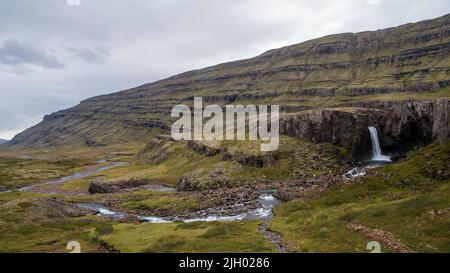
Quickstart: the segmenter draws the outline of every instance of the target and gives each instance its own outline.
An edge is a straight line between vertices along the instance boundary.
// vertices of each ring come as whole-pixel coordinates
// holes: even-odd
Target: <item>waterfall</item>
[[[368,127],[370,133],[372,144],[372,148],[373,152],[372,161],[386,161],[390,162],[391,160],[389,156],[386,156],[382,154],[381,148],[379,142],[378,133],[376,128],[374,127]]]
[[[384,155],[382,153],[379,141],[378,133],[376,127],[368,127],[370,134],[372,145],[372,150],[373,152],[371,160],[364,162],[365,164],[363,166],[355,167],[341,176],[345,179],[353,179],[367,175],[367,170],[383,165],[389,162],[392,162],[390,156]]]

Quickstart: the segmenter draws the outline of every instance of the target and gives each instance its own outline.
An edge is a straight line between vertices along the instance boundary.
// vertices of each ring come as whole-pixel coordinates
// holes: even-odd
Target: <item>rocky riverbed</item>
[[[358,167],[341,176],[329,174],[308,179],[273,181],[262,183],[255,183],[236,187],[206,190],[202,191],[178,191],[174,188],[156,183],[159,181],[133,180],[114,183],[103,183],[94,179],[91,183],[88,191],[62,190],[61,186],[65,183],[90,176],[99,172],[126,165],[124,162],[118,162],[98,161],[96,165],[77,173],[41,184],[31,185],[20,189],[19,191],[26,192],[54,194],[63,194],[67,196],[84,196],[99,195],[95,203],[83,204],[78,204],[78,207],[95,211],[104,216],[116,217],[122,221],[128,220],[133,221],[172,221],[177,219],[197,221],[261,219],[269,219],[272,215],[272,207],[281,201],[287,201],[303,197],[306,191],[317,188],[324,189],[339,183],[346,183],[350,180],[364,175],[367,169],[375,167],[374,165]],[[132,208],[123,206],[125,199],[114,194],[140,192],[143,191],[169,193],[172,198],[201,200],[197,206],[182,210],[159,208],[152,208],[138,207]]]

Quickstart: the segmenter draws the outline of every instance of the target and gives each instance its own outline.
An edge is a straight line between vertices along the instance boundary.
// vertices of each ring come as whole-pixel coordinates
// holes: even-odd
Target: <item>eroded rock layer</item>
[[[99,146],[130,141],[145,142],[154,136],[153,131],[171,129],[170,109],[177,104],[192,104],[194,96],[202,96],[205,102],[223,105],[231,103],[279,104],[284,112],[293,113],[328,107],[377,107],[391,102],[392,117],[384,121],[382,131],[391,137],[385,143],[391,145],[407,130],[414,130],[411,124],[424,122],[432,127],[421,126],[423,137],[433,139],[448,138],[448,104],[440,104],[428,109],[425,103],[423,111],[415,106],[406,106],[391,101],[398,96],[388,94],[413,93],[419,98],[424,95],[447,97],[450,80],[450,14],[439,18],[382,30],[332,35],[277,49],[268,51],[254,58],[227,63],[189,72],[120,92],[91,98],[72,108],[47,115],[42,122],[18,135],[5,146],[10,147],[36,147],[62,145],[76,145]],[[358,128],[367,124],[378,124],[387,117],[376,110],[349,109],[345,111],[324,109],[320,112],[307,112],[290,120],[284,129],[290,134],[299,134],[315,141],[330,141],[348,146],[358,141],[357,137],[348,137]],[[297,133],[294,124],[299,124],[305,132]],[[430,111],[436,112],[431,119]],[[312,119],[305,123],[304,118]]]

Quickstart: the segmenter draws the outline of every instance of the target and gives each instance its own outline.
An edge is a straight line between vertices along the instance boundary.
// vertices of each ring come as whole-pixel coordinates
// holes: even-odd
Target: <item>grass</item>
[[[67,243],[74,240],[80,243],[82,252],[97,252],[104,251],[103,242],[123,252],[266,252],[275,252],[273,245],[265,239],[258,230],[259,221],[232,222],[228,223],[210,222],[154,224],[146,223],[137,224],[133,223],[118,223],[103,217],[94,216],[72,217],[65,217],[51,216],[47,210],[52,210],[52,206],[36,207],[36,205],[44,204],[55,196],[24,193],[2,193],[0,197],[3,203],[0,207],[0,252],[70,252],[66,248]],[[168,194],[163,194],[165,198],[161,198],[160,193],[139,192],[135,193],[120,194],[120,198],[127,199],[137,203],[141,201],[148,206],[154,206],[158,208],[172,207],[174,199]],[[150,198],[154,198],[155,203],[149,203]]]
[[[58,197],[57,195],[37,194],[16,192],[0,193],[0,252],[63,252],[61,253],[70,252],[66,248],[67,243],[74,240],[79,242],[82,248],[81,252],[94,252],[103,251],[96,237],[91,235],[93,230],[104,225],[110,220],[95,216],[73,217],[65,217],[61,216],[60,203],[55,203],[54,198]]]
[[[184,211],[196,208],[200,201],[194,198],[184,197],[173,197],[165,195],[158,196],[160,197],[136,201],[128,201],[122,204],[123,207],[128,208],[134,209],[157,210],[155,209],[161,210],[165,210]]]
[[[184,142],[169,142],[160,146],[165,148],[152,150],[152,157],[156,153],[165,153],[168,158],[157,164],[134,164],[102,172],[105,178],[104,182],[112,182],[136,179],[151,179],[160,183],[174,186],[184,174],[195,171],[207,177],[209,172],[215,169],[224,169],[229,176],[231,185],[236,185],[258,181],[294,179],[325,174],[343,167],[339,164],[339,159],[347,154],[346,150],[329,144],[314,145],[288,136],[281,136],[279,150],[275,153],[278,160],[274,166],[266,168],[260,168],[242,165],[235,161],[222,161],[223,153],[209,157],[191,150]],[[220,146],[230,151],[239,151],[246,154],[249,148],[249,153],[254,154],[258,142],[248,147],[245,145],[246,141],[224,141]],[[140,155],[139,162],[147,155]]]
[[[259,222],[255,221],[250,221],[246,222],[205,222],[183,223],[157,224],[144,223],[139,225],[131,224],[114,224],[112,232],[100,238],[123,252],[198,252],[202,253],[225,252],[273,252],[274,248],[258,231]]]
[[[89,160],[72,159],[60,160],[44,160],[16,158],[8,158],[0,157],[0,189],[6,190],[15,189],[31,184],[44,182],[53,179],[74,173],[83,169],[83,167],[95,163]]]
[[[87,177],[89,178],[80,179],[67,182],[62,185],[61,184],[61,189],[64,190],[71,191],[71,190],[75,191],[80,190],[78,191],[86,190],[90,187],[89,186],[92,181],[92,177]]]
[[[32,193],[24,192],[3,192],[5,193],[0,193],[0,205],[9,201],[21,199],[35,197],[40,196],[42,195]]]
[[[100,244],[92,234],[95,229],[106,224],[100,220],[94,220],[87,218],[81,218],[62,222],[58,221],[38,224],[26,224],[18,226],[16,229],[11,229],[1,232],[0,237],[0,252],[9,253],[31,252],[46,253],[52,252],[63,253],[67,253],[71,251],[66,248],[67,243],[71,241],[76,241],[80,243],[81,247],[81,252],[96,252],[101,251]]]
[[[107,194],[89,194],[85,195],[65,196],[59,196],[66,201],[73,204],[80,203],[102,203],[109,200],[117,200],[122,203],[129,202],[136,202],[153,198],[156,198],[160,196],[169,195],[169,193],[149,191],[147,190],[141,190],[143,191],[126,192],[122,192]]]
[[[269,228],[282,234],[285,242],[291,249],[301,252],[366,252],[365,246],[369,240],[358,234],[347,230],[346,225],[350,222],[356,223],[390,232],[398,239],[414,250],[421,252],[450,252],[450,220],[448,216],[450,205],[450,183],[447,165],[450,159],[450,143],[439,145],[433,144],[423,149],[416,151],[403,161],[374,170],[371,175],[363,179],[361,183],[340,187],[315,197],[311,200],[297,200],[278,206],[275,210],[276,217]]]
[[[138,144],[131,142],[120,144],[112,144],[107,146],[99,147],[69,146],[64,146],[41,148],[34,148],[6,150],[0,150],[0,158],[9,158],[24,159],[22,158],[41,159],[47,161],[54,162],[68,160],[94,161],[106,159],[112,161],[129,161],[135,153],[136,154],[143,146],[143,144]]]

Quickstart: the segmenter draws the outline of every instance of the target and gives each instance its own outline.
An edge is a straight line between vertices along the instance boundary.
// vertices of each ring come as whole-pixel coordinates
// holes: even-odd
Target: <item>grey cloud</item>
[[[104,63],[109,55],[109,51],[105,48],[79,48],[71,47],[73,48],[69,48],[69,49],[75,56],[84,61],[90,63]]]
[[[6,40],[0,48],[0,63],[12,66],[28,64],[35,65],[47,68],[63,68],[66,66],[61,62],[55,57],[49,54],[44,50],[25,44],[19,42],[15,40]]]

